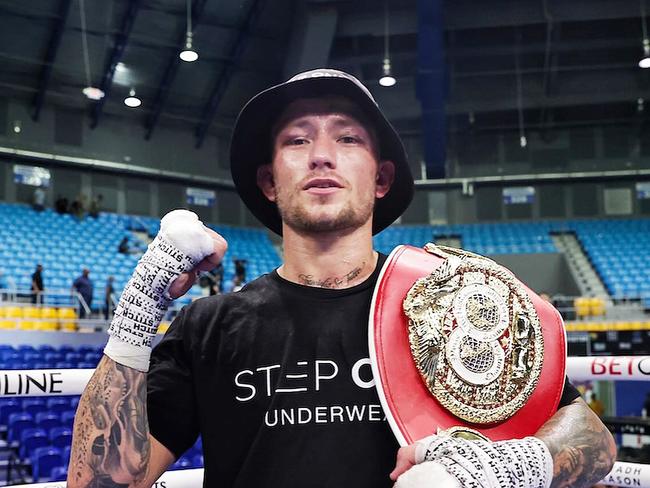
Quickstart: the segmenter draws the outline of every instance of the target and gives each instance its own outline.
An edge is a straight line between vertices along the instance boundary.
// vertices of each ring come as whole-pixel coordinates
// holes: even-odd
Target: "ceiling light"
[[[520,138],[520,147],[525,148],[527,145],[527,139],[525,135],[521,135]]]
[[[98,100],[102,99],[105,95],[105,94],[101,89],[94,87],[90,86],[86,86],[82,91],[85,96],[89,99],[94,100]]]
[[[115,67],[115,71],[120,72],[127,72],[128,70],[128,69],[124,63],[120,62],[118,62]]]
[[[193,36],[192,29],[192,14],[191,10],[192,4],[191,0],[187,0],[186,5],[186,11],[187,15],[185,47],[179,54],[180,59],[186,62],[193,62],[197,60],[199,56],[197,52],[193,49],[192,40]]]
[[[13,124],[13,129],[14,133],[18,134],[20,133],[22,129],[20,120],[15,120]]]
[[[396,83],[396,79],[392,76],[390,60],[387,58],[385,58],[383,64],[383,76],[380,78],[379,83],[381,86],[388,87],[394,86]]]
[[[648,38],[644,38],[643,41],[643,47],[644,55],[642,59],[640,60],[638,64],[640,68],[650,68],[650,42]]]
[[[396,85],[396,79],[392,76],[389,52],[389,23],[388,0],[385,0],[384,5],[384,55],[382,71],[383,71],[383,76],[379,80],[380,86],[389,87]]]
[[[130,93],[129,91],[129,96],[124,99],[124,104],[129,107],[132,108],[139,107],[142,103],[140,99],[136,97],[136,93],[134,88],[131,88]]]
[[[650,42],[648,36],[648,31],[646,21],[645,0],[640,0],[640,8],[642,28],[643,38],[643,59],[642,57],[637,65],[641,68],[650,68]]]
[[[186,62],[193,62],[197,60],[199,56],[197,52],[193,50],[192,43],[192,33],[187,31],[186,37],[185,50],[181,51],[179,55],[180,59]]]

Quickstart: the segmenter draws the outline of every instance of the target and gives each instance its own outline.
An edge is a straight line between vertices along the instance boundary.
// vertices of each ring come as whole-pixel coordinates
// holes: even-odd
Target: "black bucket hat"
[[[323,68],[300,73],[287,81],[263,91],[251,99],[240,112],[234,127],[230,150],[231,174],[238,193],[251,212],[266,226],[277,234],[282,235],[282,221],[275,203],[268,200],[257,185],[257,167],[271,162],[271,131],[274,123],[289,103],[301,98],[314,98],[327,95],[337,95],[349,99],[360,108],[376,131],[380,147],[380,159],[393,161],[395,168],[395,178],[390,190],[383,198],[377,200],[373,216],[373,235],[379,232],[394,222],[409,206],[414,192],[414,183],[403,144],[396,131],[380,110],[375,100],[365,86],[353,76],[341,71]]]

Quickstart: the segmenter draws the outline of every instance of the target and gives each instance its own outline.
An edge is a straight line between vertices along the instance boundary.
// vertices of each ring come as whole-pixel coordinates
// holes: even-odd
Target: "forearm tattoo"
[[[71,458],[68,474],[68,481],[71,486],[89,488],[117,488],[133,486],[145,478],[150,455],[150,448],[148,422],[146,408],[146,374],[119,364],[104,355],[80,400],[75,419]]]
[[[313,275],[299,274],[298,278],[302,284],[309,286],[325,288],[337,288],[344,285],[348,285],[352,281],[360,274],[366,263],[364,261],[360,266],[353,269],[347,273],[341,276],[329,277],[322,279],[315,278]]]
[[[575,488],[590,487],[605,477],[607,473],[611,470],[616,457],[616,448],[613,438],[610,433],[600,420],[586,405],[582,400],[578,399],[571,404],[559,409],[555,415],[539,430],[536,436],[545,442],[550,451],[553,458],[554,468],[553,481],[550,488]]]

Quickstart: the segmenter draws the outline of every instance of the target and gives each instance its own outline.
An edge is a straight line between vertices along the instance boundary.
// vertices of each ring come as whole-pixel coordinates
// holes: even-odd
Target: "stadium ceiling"
[[[0,0],[0,96],[21,97],[30,102],[36,119],[45,105],[63,105],[87,111],[89,125],[101,125],[102,114],[120,115],[141,126],[143,137],[154,137],[157,124],[173,124],[194,131],[199,145],[207,132],[227,133],[244,102],[256,92],[288,77],[298,69],[328,64],[354,73],[367,84],[400,130],[419,132],[423,110],[415,89],[422,71],[421,51],[427,47],[418,34],[421,24],[417,0],[388,0],[391,61],[398,85],[388,88],[378,86],[384,52],[384,2],[380,0],[333,1],[299,0],[193,0],[194,44],[200,56],[198,62],[186,63],[178,59],[186,28],[186,4],[184,0],[84,0],[91,81],[107,93],[101,102],[90,101],[81,94],[86,85],[80,15],[80,0]],[[444,9],[445,108],[451,131],[471,125],[489,129],[515,128],[518,120],[517,71],[521,82],[521,107],[529,124],[541,126],[600,124],[634,120],[639,117],[638,99],[650,100],[649,71],[637,67],[642,53],[640,2],[632,0],[445,0]],[[121,103],[132,87],[144,103],[136,110],[130,110]],[[516,67],[515,52],[519,52],[519,71]]]

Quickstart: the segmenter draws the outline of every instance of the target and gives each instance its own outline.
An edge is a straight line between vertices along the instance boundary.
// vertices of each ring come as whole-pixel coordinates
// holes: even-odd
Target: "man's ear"
[[[395,166],[393,162],[388,160],[381,160],[379,163],[376,179],[376,183],[375,198],[383,198],[388,192],[394,180],[395,174]]]
[[[269,201],[275,202],[275,187],[271,164],[267,164],[258,167],[257,171],[256,180],[258,186]]]

